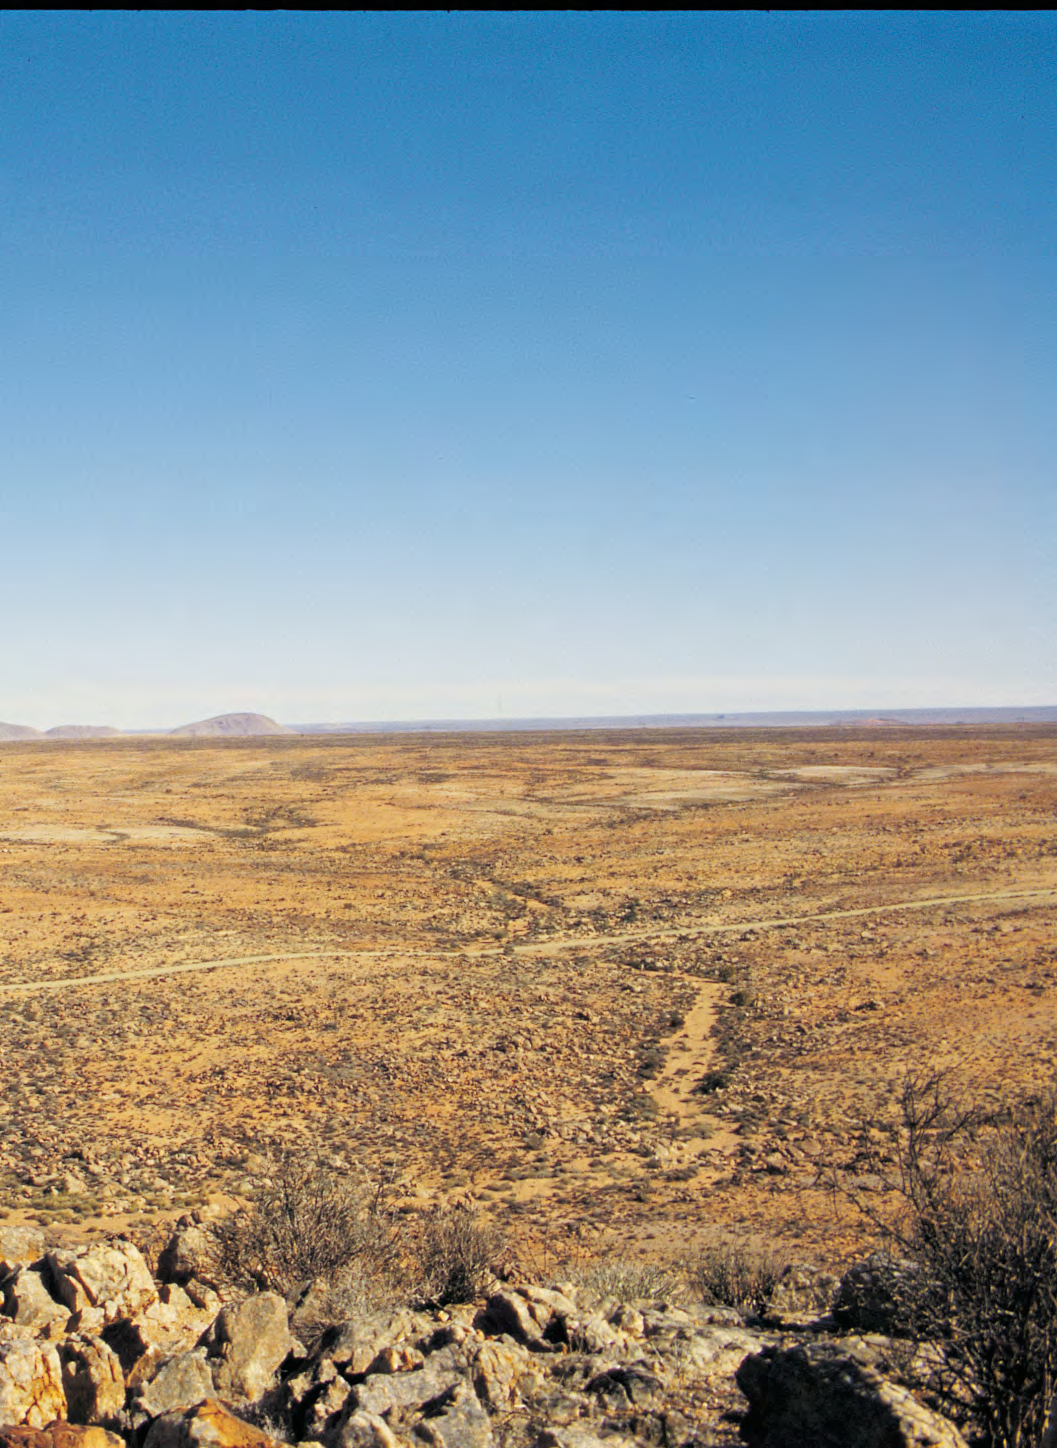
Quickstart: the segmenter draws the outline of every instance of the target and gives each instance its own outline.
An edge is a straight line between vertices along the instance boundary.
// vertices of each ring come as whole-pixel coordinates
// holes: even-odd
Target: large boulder
[[[80,1425],[99,1425],[111,1428],[123,1427],[126,1390],[124,1373],[118,1356],[102,1339],[86,1336],[73,1336],[59,1344],[63,1386],[67,1401],[67,1415],[70,1422]]]
[[[216,1391],[227,1398],[243,1398],[254,1402],[274,1385],[276,1370],[291,1350],[293,1343],[288,1324],[288,1310],[283,1298],[274,1292],[262,1292],[248,1298],[238,1306],[224,1307],[202,1341],[211,1360],[212,1375]]]
[[[876,1448],[967,1448],[956,1426],[919,1403],[907,1390],[885,1379],[873,1368],[836,1344],[818,1343],[783,1348],[772,1346],[742,1362],[735,1379],[750,1405],[740,1432],[751,1448]]]
[[[74,1314],[88,1307],[102,1309],[105,1323],[132,1317],[157,1299],[157,1290],[146,1263],[138,1249],[130,1242],[115,1239],[77,1248],[48,1253],[46,1260],[55,1296]]]
[[[7,1277],[3,1287],[3,1313],[18,1324],[32,1328],[36,1332],[54,1336],[64,1329],[70,1318],[70,1309],[54,1299],[47,1287],[41,1273],[28,1266],[20,1265]]]
[[[60,1360],[56,1348],[50,1344],[17,1338],[0,1342],[0,1423],[41,1428],[67,1416],[67,1404],[63,1386]]]
[[[319,1342],[318,1357],[333,1361],[345,1373],[353,1376],[364,1374],[384,1349],[412,1337],[427,1335],[435,1325],[429,1318],[406,1309],[397,1309],[366,1314],[327,1330]]]
[[[146,1436],[143,1448],[275,1448],[276,1439],[238,1418],[215,1399],[208,1399],[182,1412],[169,1413],[154,1420]]]

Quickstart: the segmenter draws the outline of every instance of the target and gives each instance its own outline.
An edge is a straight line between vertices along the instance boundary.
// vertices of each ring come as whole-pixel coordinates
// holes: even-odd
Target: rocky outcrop
[[[63,1387],[67,1402],[67,1415],[70,1422],[83,1425],[99,1425],[116,1428],[123,1426],[126,1395],[125,1377],[119,1358],[102,1339],[85,1336],[75,1336],[66,1339],[59,1347]]]
[[[55,1329],[64,1329],[70,1318],[70,1309],[56,1301],[49,1291],[41,1274],[30,1267],[18,1266],[5,1280],[3,1290],[3,1312],[12,1322],[55,1336]]]
[[[4,1278],[10,1273],[20,1266],[29,1266],[39,1262],[43,1257],[45,1249],[44,1235],[39,1229],[25,1226],[0,1226],[0,1279]]]
[[[49,1436],[6,1448],[264,1448],[275,1441],[260,1425],[277,1424],[289,1441],[329,1448],[487,1448],[516,1439],[535,1448],[689,1448],[744,1414],[742,1433],[755,1448],[827,1448],[964,1448],[956,1429],[923,1406],[902,1383],[926,1380],[938,1348],[841,1335],[831,1308],[861,1312],[879,1274],[877,1263],[837,1280],[802,1264],[785,1271],[759,1320],[729,1309],[591,1298],[570,1284],[507,1284],[480,1303],[426,1311],[402,1307],[359,1315],[325,1331],[309,1354],[291,1332],[286,1301],[265,1291],[224,1304],[198,1277],[209,1245],[192,1234],[201,1225],[184,1220],[161,1258],[163,1275],[185,1279],[156,1285],[137,1247],[122,1238],[40,1255],[40,1236],[0,1233],[4,1314],[0,1319],[0,1421]]]

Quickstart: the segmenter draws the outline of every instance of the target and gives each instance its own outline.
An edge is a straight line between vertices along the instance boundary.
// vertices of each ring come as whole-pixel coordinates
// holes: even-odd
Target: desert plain
[[[798,1256],[836,1265],[861,1250],[872,1229],[854,1201],[884,1203],[895,1185],[897,1098],[905,1076],[935,1070],[994,1103],[1048,1086],[1057,1074],[1057,725],[916,728],[870,725],[853,728],[546,732],[5,743],[0,756],[0,1213],[84,1233],[149,1225],[241,1191],[275,1150],[290,1149],[388,1181],[405,1213],[468,1202],[503,1225],[517,1259],[537,1270],[609,1253],[676,1258],[717,1237],[781,1244]]]

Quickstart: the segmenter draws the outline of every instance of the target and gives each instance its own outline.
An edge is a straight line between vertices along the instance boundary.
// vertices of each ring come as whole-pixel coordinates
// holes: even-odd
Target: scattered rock
[[[769,1296],[762,1315],[766,1323],[788,1327],[812,1325],[831,1315],[841,1284],[841,1278],[808,1264],[792,1263],[785,1267]]]
[[[899,1298],[905,1296],[905,1286],[915,1269],[912,1263],[898,1260],[882,1252],[875,1252],[863,1261],[853,1265],[842,1278],[833,1306],[833,1316],[843,1330],[898,1336],[905,1332],[905,1313],[900,1311]]]
[[[213,1377],[202,1350],[186,1352],[165,1361],[151,1378],[132,1389],[130,1396],[133,1421],[142,1421],[181,1411],[212,1397],[214,1390]]]
[[[81,1426],[56,1420],[43,1428],[19,1427],[0,1427],[0,1448],[124,1448],[123,1439],[99,1426]]]

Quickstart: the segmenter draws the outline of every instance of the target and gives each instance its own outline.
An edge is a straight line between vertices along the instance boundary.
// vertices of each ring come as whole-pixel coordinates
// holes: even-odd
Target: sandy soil
[[[833,1260],[859,1246],[864,1227],[822,1178],[834,1171],[881,1202],[891,1187],[894,1096],[906,1072],[939,1065],[996,1099],[1052,1080],[1057,1062],[1056,844],[1057,728],[716,731],[3,744],[0,759],[0,1208],[57,1222],[138,1222],[238,1187],[277,1143],[393,1173],[408,1212],[439,1200],[475,1200],[502,1220],[528,1255],[627,1249],[681,1252],[715,1233],[751,1233]]]

